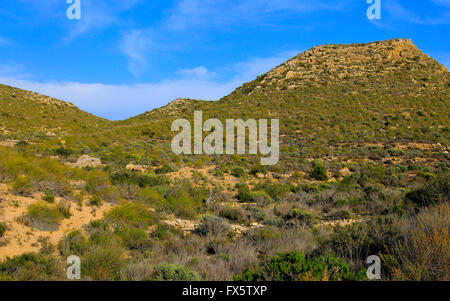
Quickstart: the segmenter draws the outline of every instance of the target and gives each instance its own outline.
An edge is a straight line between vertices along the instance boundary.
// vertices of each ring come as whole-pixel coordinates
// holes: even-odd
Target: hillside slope
[[[35,93],[3,85],[0,85],[0,134],[7,138],[18,139],[49,138],[58,136],[60,137],[82,132],[89,133],[97,130],[101,127],[109,123],[107,120],[82,111],[70,103]]]

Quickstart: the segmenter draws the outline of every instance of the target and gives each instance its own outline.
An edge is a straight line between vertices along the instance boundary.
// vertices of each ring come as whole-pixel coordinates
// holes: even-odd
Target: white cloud
[[[128,60],[128,70],[136,76],[138,76],[147,69],[147,62],[146,55],[151,45],[151,41],[147,33],[142,31],[137,30],[129,32],[123,34],[121,43],[120,47],[123,53],[127,56]]]
[[[106,28],[113,26],[121,26],[126,23],[121,16],[144,0],[81,0],[81,19],[66,22],[66,11],[70,4],[66,4],[66,0],[20,0],[24,6],[29,15],[22,16],[22,21],[29,22],[31,16],[34,23],[49,23],[54,24],[55,20],[64,21],[65,27],[67,31],[65,36],[63,37],[63,41],[70,42],[85,34],[102,31]]]
[[[176,72],[179,75],[186,78],[206,79],[211,79],[215,77],[217,74],[216,72],[212,72],[203,66],[200,66],[195,68],[189,69],[181,69]]]
[[[164,105],[177,98],[188,98],[208,100],[217,100],[227,95],[242,84],[252,80],[288,59],[295,52],[285,52],[277,56],[265,58],[255,58],[245,62],[238,63],[230,68],[222,68],[222,70],[229,69],[236,75],[227,81],[220,81],[212,77],[208,78],[207,74],[215,74],[204,67],[200,67],[179,72],[178,75],[186,75],[190,72],[198,77],[185,76],[177,79],[169,79],[158,82],[132,85],[106,85],[98,83],[60,82],[39,82],[21,79],[17,76],[6,76],[0,75],[0,82],[9,85],[36,92],[73,103],[81,109],[99,116],[114,119],[124,119]]]

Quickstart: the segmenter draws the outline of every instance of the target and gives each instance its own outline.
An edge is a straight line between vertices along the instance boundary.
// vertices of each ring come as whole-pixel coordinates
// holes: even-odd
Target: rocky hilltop
[[[387,83],[383,85],[383,81],[392,81],[392,77],[397,77],[396,81],[405,79],[400,76],[406,76],[412,85],[425,86],[429,85],[428,81],[432,81],[435,76],[446,74],[448,79],[448,70],[433,59],[419,50],[410,39],[396,39],[365,44],[335,45],[328,45],[318,46],[300,54],[249,83],[237,89],[236,93],[249,95],[255,92],[267,91],[271,89],[279,90],[286,89],[292,90],[301,87],[351,84],[356,82],[369,85],[375,84],[380,88],[390,87]],[[444,78],[441,78],[438,84],[444,85]]]

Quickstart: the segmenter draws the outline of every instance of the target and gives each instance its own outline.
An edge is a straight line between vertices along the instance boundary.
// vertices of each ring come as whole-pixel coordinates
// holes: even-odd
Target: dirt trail
[[[63,219],[57,231],[43,231],[24,225],[16,220],[25,214],[28,206],[40,200],[40,195],[36,194],[32,197],[24,197],[13,195],[5,184],[0,184],[0,222],[5,222],[8,228],[0,240],[0,262],[7,257],[11,257],[29,252],[38,252],[41,246],[39,241],[41,237],[48,238],[50,243],[57,244],[66,232],[76,229],[82,230],[83,226],[88,224],[94,220],[101,219],[106,211],[114,206],[105,202],[101,208],[94,211],[92,207],[87,206],[83,206],[80,211],[75,203],[71,204],[70,213],[73,215],[68,219]],[[56,201],[61,200],[57,197]]]

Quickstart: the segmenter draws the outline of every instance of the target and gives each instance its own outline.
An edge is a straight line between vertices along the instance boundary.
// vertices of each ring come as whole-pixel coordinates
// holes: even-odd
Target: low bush
[[[118,280],[120,277],[120,270],[126,263],[124,256],[126,251],[113,243],[104,245],[94,245],[86,252],[81,261],[83,274],[87,276],[86,278],[96,281],[101,280]]]
[[[449,201],[450,191],[449,175],[446,173],[441,175],[436,179],[423,185],[421,188],[414,190],[410,192],[406,195],[406,199],[411,201],[416,204],[420,206],[428,206],[434,204],[441,203]]]
[[[224,206],[219,212],[219,216],[226,219],[238,222],[244,222],[247,220],[246,211],[241,208],[237,208],[229,206]]]
[[[267,174],[267,170],[266,167],[260,164],[257,164],[253,166],[250,171],[250,174],[255,175],[259,174],[257,173],[263,174]]]
[[[319,181],[327,181],[328,179],[327,173],[323,162],[319,160],[317,160],[313,162],[313,168],[309,174],[311,178],[316,180]]]
[[[83,256],[88,247],[86,238],[83,235],[79,230],[73,230],[65,235],[58,243],[58,249],[61,255],[65,258],[71,255]]]
[[[115,234],[119,236],[126,248],[131,249],[145,250],[146,248],[150,246],[150,242],[149,238],[147,234],[144,230],[138,228],[132,227],[121,226],[116,229]]]
[[[17,281],[53,281],[63,279],[64,275],[64,264],[51,254],[38,253],[36,254],[27,253],[22,255],[11,258],[8,258],[4,261],[0,263],[0,274],[0,278],[3,277],[16,280]]]
[[[91,196],[91,197],[89,201],[89,205],[91,206],[94,206],[98,208],[100,208],[102,201],[99,196],[95,195]]]
[[[252,206],[250,207],[248,207],[247,210],[249,212],[250,216],[250,218],[255,220],[258,221],[263,221],[266,217],[267,216],[265,212],[261,208]]]
[[[250,189],[247,184],[237,184],[236,187],[238,189],[238,193],[237,198],[239,200],[242,202],[249,202],[250,200]]]
[[[187,268],[183,266],[171,264],[159,264],[153,268],[152,277],[151,275],[151,280],[156,281],[200,281],[201,277],[192,271]]]
[[[165,176],[161,175],[145,174],[140,174],[135,172],[127,171],[123,171],[115,173],[110,176],[111,183],[115,185],[119,184],[123,184],[123,183],[136,185],[142,188],[145,187],[151,187],[168,184],[168,180]]]
[[[232,169],[231,174],[236,177],[239,178],[245,178],[246,174],[244,169],[241,167],[236,167]]]
[[[271,258],[262,266],[252,269],[248,269],[241,275],[233,277],[237,281],[256,281],[260,280],[273,281],[343,281],[353,281],[365,279],[365,270],[363,269],[357,272],[352,271],[349,266],[339,259],[332,256],[322,257],[324,256],[314,257],[305,255],[296,251],[280,254]]]
[[[44,196],[43,194],[42,199],[48,203],[54,203],[55,199],[54,195],[53,195],[52,191],[48,190],[47,189],[44,193]]]
[[[30,225],[36,228],[44,230],[55,229],[57,228],[60,222],[64,217],[64,215],[57,206],[48,204],[44,202],[39,202],[29,206],[27,210]]]
[[[299,222],[301,223],[299,224],[311,226],[317,223],[315,218],[313,214],[300,208],[294,208],[290,210],[288,214],[286,214],[283,218],[286,220],[291,220],[293,219]]]
[[[269,194],[264,191],[253,191],[255,192],[251,192],[249,196],[249,200],[252,202],[256,202],[257,204],[266,205],[273,201],[273,200]]]
[[[32,182],[30,178],[30,177],[23,175],[18,175],[12,182],[12,188],[14,193],[18,195],[27,196],[31,196],[33,191]]]
[[[208,216],[203,216],[200,223],[197,228],[196,231],[200,236],[224,236],[230,233],[231,229],[231,228],[230,224],[226,222],[223,218],[212,216],[206,215]]]
[[[364,266],[366,258],[371,255],[376,255],[389,254],[391,249],[395,246],[397,242],[402,240],[402,234],[399,226],[395,223],[395,219],[391,217],[380,217],[360,223],[356,223],[352,225],[343,227],[337,227],[328,239],[320,243],[319,247],[315,250],[315,254],[325,255],[332,254],[340,258],[346,258],[351,263],[358,267]]]
[[[124,204],[117,206],[113,208],[106,214],[106,218],[116,223],[121,223],[140,228],[146,228],[154,223],[155,219],[154,213],[145,206],[141,204],[129,202]]]
[[[276,201],[280,201],[288,195],[293,189],[294,188],[290,185],[281,183],[262,183],[264,184],[259,184],[254,187],[255,192],[256,191],[265,191],[272,199]]]
[[[156,173],[159,174],[164,174],[168,173],[177,172],[179,169],[179,167],[173,164],[165,164],[160,168],[155,170]]]

